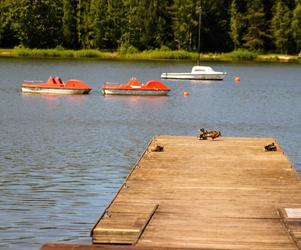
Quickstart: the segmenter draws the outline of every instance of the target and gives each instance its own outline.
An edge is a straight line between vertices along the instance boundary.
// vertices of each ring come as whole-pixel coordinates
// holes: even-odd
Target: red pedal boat
[[[151,80],[144,84],[142,84],[135,78],[131,78],[128,82],[127,84],[117,84],[105,83],[102,87],[102,93],[105,95],[137,95],[158,96],[162,96],[167,95],[170,90],[167,86],[160,82],[155,80]]]
[[[88,94],[91,90],[91,89],[88,85],[81,81],[72,79],[73,80],[68,80],[66,83],[62,81],[62,79],[58,77],[49,77],[48,81],[47,82],[35,81],[24,81],[22,85],[21,83],[22,92],[25,93],[51,94]]]

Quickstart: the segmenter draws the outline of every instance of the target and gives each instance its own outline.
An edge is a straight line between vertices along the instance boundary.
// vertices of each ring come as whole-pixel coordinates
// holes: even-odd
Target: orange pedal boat
[[[83,82],[79,80],[72,79],[67,81],[68,82],[63,82],[61,78],[57,77],[49,77],[48,81],[46,82],[34,81],[25,81],[21,84],[21,88],[23,93],[28,93],[49,94],[88,94],[91,90],[91,89],[88,85]]]
[[[151,80],[149,81],[144,84],[142,84],[135,78],[131,78],[128,82],[127,84],[117,84],[105,83],[102,87],[102,93],[105,95],[135,95],[156,96],[162,96],[167,95],[170,90],[167,86],[160,82],[161,81]]]

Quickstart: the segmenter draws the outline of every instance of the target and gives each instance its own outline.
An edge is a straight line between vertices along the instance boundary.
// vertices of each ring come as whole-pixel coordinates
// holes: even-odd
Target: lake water
[[[220,130],[224,136],[276,137],[297,170],[301,173],[301,65],[289,64],[240,64],[206,63],[215,69],[229,72],[223,82],[204,83],[187,81],[163,81],[172,89],[169,97],[105,97],[100,94],[99,88],[105,81],[124,82],[133,75],[144,82],[149,79],[159,79],[162,72],[185,72],[191,70],[192,63],[112,61],[40,60],[0,59],[0,191],[0,249],[38,249],[44,242],[70,242],[91,243],[89,232],[108,203],[112,198],[149,141],[155,134],[186,135],[198,136],[200,127]],[[72,96],[26,95],[20,93],[20,83],[24,80],[47,80],[50,75],[57,75],[66,80],[72,78],[82,79],[94,89],[88,96]],[[233,82],[233,78],[238,75],[242,78],[239,84]],[[182,95],[183,91],[188,91],[191,95],[186,98]]]

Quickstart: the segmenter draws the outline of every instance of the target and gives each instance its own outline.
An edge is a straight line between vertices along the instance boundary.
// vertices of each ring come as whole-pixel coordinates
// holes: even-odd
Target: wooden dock
[[[158,249],[163,248],[184,249],[250,249],[275,250],[279,249],[292,250],[301,249],[301,180],[294,168],[275,140],[271,138],[251,138],[223,137],[213,140],[199,140],[195,137],[179,136],[158,136],[152,140],[143,154],[112,201],[91,230],[93,245],[75,249],[104,249],[126,244],[128,249]],[[266,152],[264,146],[273,142],[277,145],[278,151]],[[157,145],[163,146],[163,152],[151,151]],[[70,248],[57,248],[45,245],[44,250]]]

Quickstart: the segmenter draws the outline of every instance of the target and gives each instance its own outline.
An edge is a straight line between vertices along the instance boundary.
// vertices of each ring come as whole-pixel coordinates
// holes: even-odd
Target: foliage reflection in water
[[[0,228],[0,249],[36,249],[46,242],[90,242],[89,232],[106,205],[112,198],[151,138],[156,134],[189,135],[197,136],[200,127],[221,130],[224,136],[244,136],[275,137],[281,144],[296,168],[301,171],[300,136],[301,112],[301,83],[300,65],[286,64],[211,64],[215,69],[229,72],[224,81],[204,84],[187,81],[162,81],[172,89],[168,97],[147,97],[101,96],[99,88],[105,81],[122,82],[134,76],[144,81],[151,79],[159,79],[161,72],[183,72],[191,69],[191,64],[183,63],[156,62],[82,61],[30,60],[0,59],[0,128],[0,169],[1,173],[0,192],[0,217],[2,222]],[[93,91],[88,96],[60,96],[24,95],[20,93],[20,83],[25,79],[33,80],[46,79],[50,75],[58,75],[65,79],[81,79],[92,87]],[[237,75],[241,76],[240,84],[233,83],[233,78]],[[183,90],[190,92],[190,97],[182,97]]]

